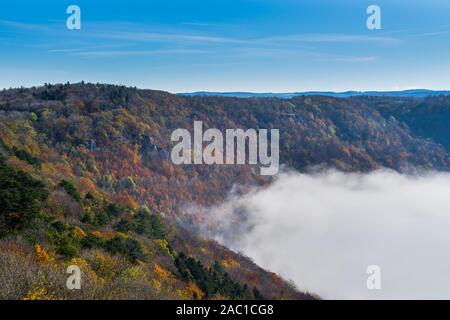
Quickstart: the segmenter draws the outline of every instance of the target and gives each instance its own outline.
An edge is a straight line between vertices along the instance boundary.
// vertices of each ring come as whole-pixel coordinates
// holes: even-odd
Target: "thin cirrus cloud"
[[[272,56],[278,53],[287,54],[305,49],[312,50],[311,44],[332,43],[392,43],[399,42],[398,38],[387,36],[379,36],[348,34],[298,34],[248,38],[221,36],[211,33],[200,33],[193,30],[185,30],[192,26],[205,25],[201,23],[185,23],[182,32],[173,29],[166,32],[148,32],[144,30],[150,26],[125,23],[114,23],[111,29],[111,23],[88,23],[76,37],[83,43],[84,49],[61,48],[50,50],[48,52],[83,57],[108,57],[139,56],[163,54],[200,54],[215,47],[221,47],[231,50],[246,48],[246,55],[254,55],[259,56],[263,53]],[[64,28],[56,28],[54,24],[36,24],[21,22],[0,20],[0,24],[10,29],[16,29],[24,32],[39,33],[38,37],[48,37],[58,39],[66,36]],[[123,50],[90,50],[91,44],[99,39],[114,42],[120,47],[127,46],[131,43],[141,44],[160,44],[167,47],[150,50],[139,48]],[[354,57],[333,59],[334,61],[349,62],[366,62],[375,60],[375,57]],[[170,47],[176,45],[183,45],[189,47],[181,49]],[[259,50],[252,50],[258,46]],[[156,26],[151,28],[158,29]]]
[[[202,43],[225,44],[235,43],[236,44],[245,44],[252,43],[246,40],[231,38],[206,35],[183,33],[162,33],[138,31],[121,31],[109,32],[95,32],[91,34],[91,36],[105,39],[114,39],[138,42],[159,42],[182,43]]]
[[[198,50],[178,49],[172,50],[118,50],[86,51],[69,51],[69,55],[75,56],[86,57],[110,57],[131,56],[139,56],[162,55],[177,55],[194,54],[198,54],[205,53],[205,51]]]
[[[227,37],[222,37],[211,35],[207,35],[183,33],[160,33],[137,31],[117,31],[115,32],[97,32],[92,34],[92,36],[104,38],[119,39],[125,39],[129,41],[152,42],[191,42],[202,43],[225,44],[268,44],[285,43],[310,42],[315,43],[338,42],[377,42],[390,43],[399,41],[397,38],[384,36],[375,36],[344,34],[303,34],[246,39]]]
[[[450,30],[442,30],[444,31],[429,32],[425,33],[421,33],[412,35],[414,37],[428,37],[444,35],[450,34]]]
[[[297,34],[299,35],[294,35],[275,37],[266,38],[265,41],[280,42],[309,42],[318,43],[351,42],[379,42],[388,43],[397,42],[400,40],[394,37],[380,36],[354,35],[352,34]]]
[[[37,24],[21,22],[8,20],[0,20],[0,26],[2,26],[6,28],[17,30],[30,31],[36,31],[43,32],[41,31],[49,32],[55,30],[52,26],[48,25],[41,24]]]
[[[311,44],[329,43],[350,43],[359,42],[386,43],[394,43],[400,41],[394,37],[354,35],[346,34],[305,34],[285,36],[247,39],[228,37],[222,37],[211,35],[183,33],[162,33],[135,31],[117,31],[115,32],[93,32],[90,36],[106,39],[125,40],[129,42],[152,44],[156,43],[170,45],[187,45],[191,48],[196,48],[196,46],[201,46],[202,50],[167,50],[149,52],[145,50],[130,51],[106,52],[95,52],[75,53],[72,55],[83,56],[96,56],[101,57],[106,56],[158,54],[157,53],[167,54],[187,53],[185,54],[205,53],[215,47],[223,47],[230,51],[238,50],[238,53],[248,56],[270,56],[295,54],[299,54],[301,50],[307,50],[311,52],[315,49]],[[353,57],[333,58],[332,60],[338,62],[367,62],[376,60],[375,56],[365,56],[361,57]]]
[[[90,31],[85,33],[84,35],[98,38],[123,40],[141,42],[179,42],[221,44],[262,44],[291,43],[299,42],[310,43],[337,43],[364,42],[393,43],[401,41],[396,37],[388,36],[389,34],[402,32],[403,30],[391,32],[386,32],[381,35],[376,36],[352,34],[300,34],[284,35],[249,39],[245,39],[204,34],[192,33],[186,32],[182,33],[174,32],[148,32],[143,30],[149,26],[126,22],[113,22],[114,27],[120,26],[120,29],[112,30],[110,23],[99,22],[101,23],[90,23],[89,26]],[[45,32],[57,35],[59,30],[64,30],[61,26],[63,22],[48,24],[40,24],[8,20],[0,20],[0,25],[6,28],[24,31],[25,32]],[[405,35],[413,37],[424,37],[444,35],[449,34],[450,30],[441,30]],[[224,27],[225,25],[209,23],[193,22],[185,22],[180,25],[188,27]]]
[[[376,56],[362,56],[360,57],[341,57],[329,59],[329,61],[342,62],[371,62],[376,60],[379,58]]]

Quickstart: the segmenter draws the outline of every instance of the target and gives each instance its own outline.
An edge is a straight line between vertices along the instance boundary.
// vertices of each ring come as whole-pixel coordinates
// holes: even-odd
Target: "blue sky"
[[[409,1],[397,0],[378,1],[348,0],[160,0],[129,0],[125,1],[85,0],[59,1],[49,0],[32,1],[8,0],[0,3],[0,87],[31,86],[46,83],[88,81],[130,85],[173,92],[206,91],[231,91],[282,92],[316,90],[394,90],[412,88],[450,89],[450,0]],[[366,8],[372,4],[380,5],[382,12],[382,30],[368,30],[366,26]],[[72,4],[80,5],[82,15],[82,30],[68,30],[66,26],[66,8]]]

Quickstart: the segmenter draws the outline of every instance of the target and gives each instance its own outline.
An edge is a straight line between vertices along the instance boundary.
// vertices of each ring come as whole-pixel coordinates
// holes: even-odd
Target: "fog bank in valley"
[[[312,174],[288,173],[282,174],[267,188],[254,190],[244,196],[231,196],[223,205],[213,208],[202,208],[208,218],[199,228],[203,234],[249,256],[259,265],[294,281],[300,289],[316,293],[326,299],[379,299],[450,298],[450,175],[445,173],[433,173],[411,176],[389,171],[378,171],[367,174],[354,174],[330,171],[323,173]],[[381,290],[368,291],[366,284],[367,277],[366,270],[371,264],[381,267]],[[199,208],[189,207],[186,214]]]

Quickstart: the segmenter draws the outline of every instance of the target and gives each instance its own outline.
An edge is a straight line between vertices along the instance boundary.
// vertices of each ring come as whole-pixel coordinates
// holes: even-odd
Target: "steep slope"
[[[389,99],[381,98],[370,98],[370,103],[384,114],[392,116],[406,124],[411,132],[420,137],[432,140],[443,145],[450,152],[450,126],[448,125],[450,120],[450,97],[445,95],[437,97],[430,97],[418,100],[412,99],[403,99],[394,104],[390,103]],[[363,100],[369,100],[367,98]]]
[[[234,253],[214,242],[201,239],[176,224],[173,198],[178,201],[191,198],[185,188],[196,188],[199,197],[201,193],[201,180],[186,184],[187,175],[177,175],[179,171],[168,163],[164,150],[151,141],[149,134],[159,131],[161,127],[150,118],[139,117],[139,111],[120,107],[115,99],[121,99],[122,88],[85,86],[52,87],[46,89],[30,90],[16,90],[3,92],[0,120],[0,183],[1,187],[0,236],[0,298],[9,299],[239,299],[310,299],[310,295],[298,292],[292,284],[286,282],[276,275],[260,268],[244,256]],[[83,289],[71,291],[66,289],[66,268],[69,264],[79,266],[83,272]],[[83,108],[96,108],[99,103],[98,111],[87,111]],[[95,95],[94,101],[87,99],[91,93]],[[136,106],[146,108],[152,105]]]
[[[341,99],[319,96],[299,97],[288,100],[270,99],[246,99],[215,97],[181,97],[162,92],[106,85],[83,84],[49,85],[39,88],[3,90],[0,94],[0,122],[2,181],[8,194],[19,195],[30,189],[35,197],[23,200],[19,197],[4,198],[7,203],[0,222],[2,229],[0,279],[7,289],[0,291],[0,297],[13,298],[274,298],[304,299],[312,296],[300,292],[276,275],[261,269],[245,257],[232,252],[212,241],[203,240],[182,226],[195,226],[205,216],[181,214],[186,206],[193,204],[208,206],[220,203],[235,185],[239,192],[245,192],[247,186],[270,184],[272,178],[260,176],[256,167],[246,165],[224,166],[174,166],[169,159],[171,131],[178,128],[192,129],[194,120],[203,121],[204,128],[276,128],[280,128],[281,162],[288,168],[305,171],[318,166],[334,167],[346,171],[367,171],[382,167],[405,171],[419,168],[450,170],[450,159],[447,150],[441,145],[417,134],[393,115],[392,111],[363,99]],[[65,288],[65,265],[76,264],[85,269],[87,290],[68,292]],[[403,100],[390,97],[389,105],[396,105]],[[33,272],[42,274],[37,283]],[[27,204],[24,209],[20,205],[23,201]]]

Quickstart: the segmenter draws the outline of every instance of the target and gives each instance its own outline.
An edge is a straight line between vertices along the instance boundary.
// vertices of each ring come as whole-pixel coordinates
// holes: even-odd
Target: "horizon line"
[[[68,81],[66,82],[44,83],[36,85],[25,85],[5,87],[0,87],[0,90],[11,90],[23,88],[27,89],[45,87],[46,83],[53,86],[69,84],[72,85],[76,85],[84,83],[93,85],[102,84],[100,85],[122,86],[130,88],[136,88],[140,90],[146,90],[161,91],[177,95],[190,94],[275,94],[273,95],[290,94],[315,93],[332,93],[336,94],[355,93],[367,93],[371,92],[380,93],[414,91],[423,91],[436,92],[443,91],[450,92],[450,88],[446,89],[431,89],[424,87],[416,87],[397,89],[367,89],[361,90],[349,89],[345,90],[315,89],[310,89],[290,91],[270,91],[272,90],[262,91],[243,90],[235,91],[237,90],[228,91],[214,90],[210,91],[201,89],[190,91],[189,90],[185,91],[171,90],[157,88],[143,87],[127,84],[100,82],[82,81],[72,82]]]

